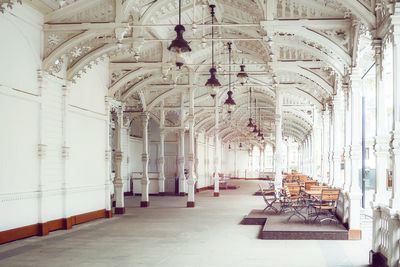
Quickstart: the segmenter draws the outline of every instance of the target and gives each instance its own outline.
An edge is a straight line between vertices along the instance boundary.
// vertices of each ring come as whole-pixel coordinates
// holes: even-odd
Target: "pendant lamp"
[[[255,137],[258,133],[257,126],[258,125],[254,124],[253,130],[252,132]],[[255,118],[257,118],[256,113],[257,115],[257,111],[256,107],[257,109],[256,103],[256,99],[254,99],[255,107]]]
[[[213,99],[216,95],[216,89],[221,86],[220,82],[218,80],[215,75],[217,71],[214,66],[214,17],[215,13],[214,11],[215,5],[210,5],[211,10],[212,22],[212,66],[209,71],[210,73],[210,77],[207,81],[205,85],[206,86],[210,88],[210,94]]]
[[[183,38],[183,34],[185,30],[185,28],[181,23],[181,0],[179,0],[179,24],[175,26],[174,30],[175,30],[177,35],[175,40],[173,40],[167,50],[177,53],[176,60],[176,65],[180,68],[183,66],[184,62],[182,55],[182,53],[188,52],[192,51],[187,41]]]
[[[254,127],[254,123],[253,125],[251,116],[252,115],[251,110],[251,100],[252,90],[250,86],[249,91],[250,96],[249,99],[249,104],[250,110],[249,123],[247,125],[248,128],[252,129]]]
[[[228,42],[228,46],[229,58],[229,80],[228,87],[229,89],[227,93],[228,97],[224,103],[226,106],[227,104],[228,113],[231,113],[232,111],[233,106],[236,105],[236,104],[232,97],[233,92],[231,90],[231,47],[232,43],[230,42]]]
[[[242,86],[246,83],[248,78],[248,74],[246,73],[244,69],[245,69],[245,65],[243,65],[243,61],[242,60],[242,65],[240,65],[240,69],[241,69],[237,75],[237,79],[238,78],[240,83]]]

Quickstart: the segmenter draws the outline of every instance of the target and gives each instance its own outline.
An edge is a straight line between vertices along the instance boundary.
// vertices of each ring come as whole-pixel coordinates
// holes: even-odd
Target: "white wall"
[[[0,135],[0,231],[16,228],[102,209],[106,207],[105,197],[106,163],[105,157],[106,123],[104,97],[107,89],[108,71],[108,63],[96,66],[68,90],[63,90],[64,81],[39,71],[41,66],[42,42],[42,25],[43,17],[35,10],[26,5],[18,5],[0,16],[0,31],[3,37],[0,43],[0,122],[3,126]]]

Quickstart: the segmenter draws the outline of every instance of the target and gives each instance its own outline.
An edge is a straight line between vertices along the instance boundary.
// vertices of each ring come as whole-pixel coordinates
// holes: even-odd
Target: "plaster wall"
[[[6,37],[0,43],[0,58],[4,64],[0,64],[0,123],[3,125],[0,138],[0,211],[0,231],[11,229],[62,218],[106,208],[105,182],[107,176],[105,171],[106,131],[106,117],[104,113],[104,97],[107,89],[108,69],[107,62],[97,65],[73,85],[66,84],[64,80],[41,71],[42,42],[43,38],[42,28],[43,16],[27,5],[16,5],[0,17],[0,32]],[[62,72],[58,76],[62,76],[66,73]]]

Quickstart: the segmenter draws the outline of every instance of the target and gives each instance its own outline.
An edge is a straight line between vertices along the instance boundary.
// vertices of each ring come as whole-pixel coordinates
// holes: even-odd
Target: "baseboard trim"
[[[179,192],[179,196],[185,196],[187,194],[184,192]]]
[[[133,196],[134,195],[133,192],[124,192],[124,196]]]
[[[22,227],[12,229],[0,232],[0,244],[2,244],[29,237],[34,236],[44,236],[49,234],[49,232],[62,229],[67,230],[71,229],[73,225],[75,225],[87,222],[101,218],[112,218],[112,212],[104,209],[100,210],[76,215],[66,218],[63,218],[50,221],[43,223],[39,223]]]
[[[197,187],[196,192],[200,192],[204,191],[213,190],[212,186],[208,186],[204,187],[198,188]]]

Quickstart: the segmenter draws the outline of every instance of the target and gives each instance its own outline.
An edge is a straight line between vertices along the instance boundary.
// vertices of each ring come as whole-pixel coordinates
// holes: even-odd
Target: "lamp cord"
[[[231,44],[232,43],[228,42],[229,58],[229,91],[231,91]]]
[[[213,7],[211,11],[212,19],[212,68],[214,68],[214,9]]]
[[[179,0],[179,25],[181,25],[181,0]]]

